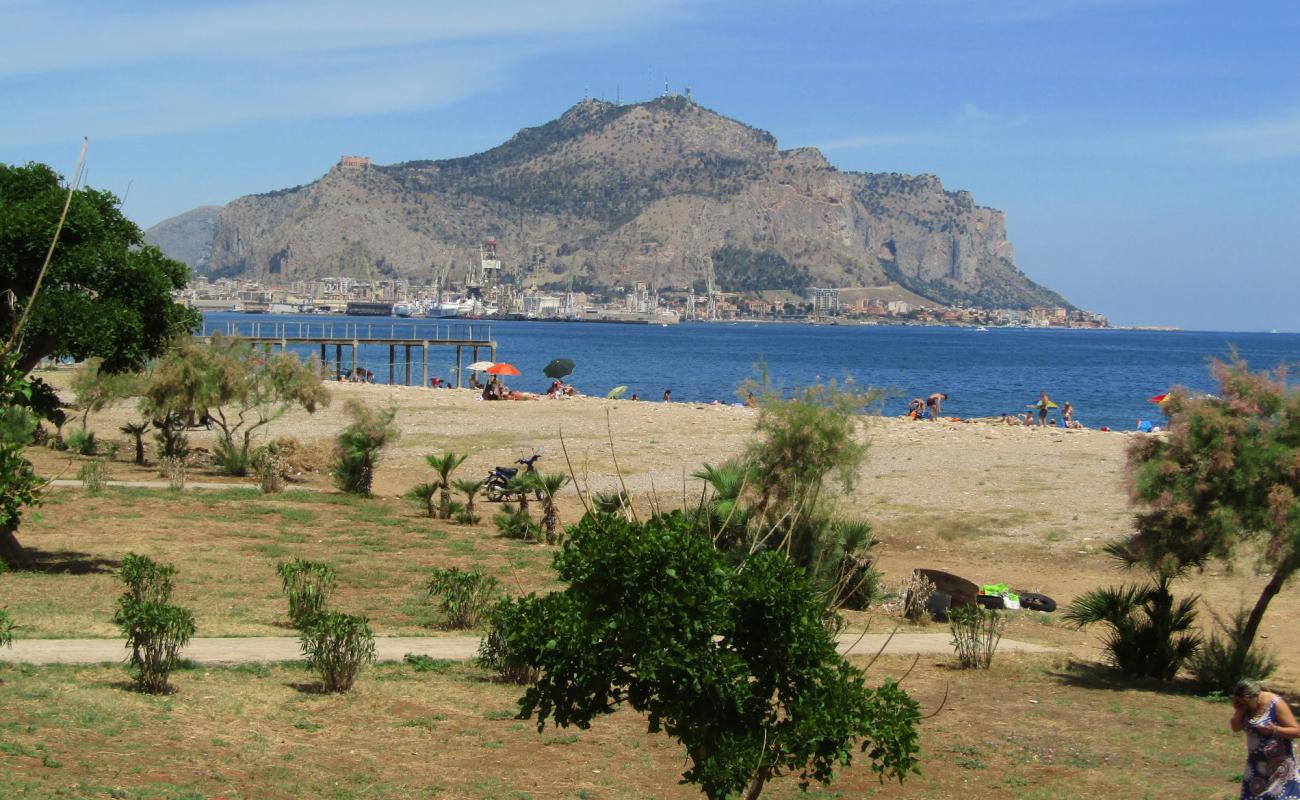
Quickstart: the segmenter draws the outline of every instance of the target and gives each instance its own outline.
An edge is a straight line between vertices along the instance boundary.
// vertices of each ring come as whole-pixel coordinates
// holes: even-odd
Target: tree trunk
[[[768,768],[764,767],[758,771],[748,789],[745,796],[745,800],[758,800],[770,774]]]
[[[18,566],[23,562],[25,555],[24,549],[15,537],[17,526],[16,522],[0,526],[0,561],[11,567]]]
[[[1242,659],[1252,645],[1262,619],[1272,598],[1276,595],[1293,572],[1294,568],[1284,563],[1273,574],[1258,598],[1247,620],[1236,656],[1238,663]],[[1239,663],[1235,666],[1241,667]]]
[[[144,449],[143,434],[135,434],[135,463],[138,465],[144,465]]]

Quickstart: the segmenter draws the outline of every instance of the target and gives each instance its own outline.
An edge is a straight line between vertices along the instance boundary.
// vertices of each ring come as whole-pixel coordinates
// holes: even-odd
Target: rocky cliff
[[[550,123],[521,131],[499,147],[464,158],[380,166],[337,166],[311,185],[237,199],[221,210],[206,254],[209,275],[240,275],[273,282],[330,275],[460,278],[477,259],[480,241],[492,236],[508,273],[526,285],[590,288],[642,281],[663,288],[703,286],[711,277],[719,290],[806,289],[811,286],[866,287],[896,284],[943,303],[966,302],[990,307],[1069,306],[1059,295],[1032,282],[1016,268],[1001,211],[977,206],[969,193],[945,191],[937,177],[840,172],[812,148],[780,151],[772,135],[718,115],[683,97],[667,97],[630,106],[586,100]]]

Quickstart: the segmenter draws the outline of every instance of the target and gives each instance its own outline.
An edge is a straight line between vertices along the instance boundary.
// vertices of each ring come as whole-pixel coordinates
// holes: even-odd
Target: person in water
[[[1237,682],[1232,692],[1233,715],[1228,722],[1233,733],[1245,731],[1247,735],[1247,760],[1243,776],[1240,797],[1244,800],[1278,800],[1300,797],[1300,766],[1295,757],[1293,740],[1300,736],[1300,727],[1286,701],[1274,693],[1264,690],[1258,681],[1246,679]]]

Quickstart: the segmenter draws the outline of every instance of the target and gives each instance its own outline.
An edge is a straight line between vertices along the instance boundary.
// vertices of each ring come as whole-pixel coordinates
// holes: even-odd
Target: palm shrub
[[[602,492],[595,492],[591,497],[592,508],[599,513],[620,514],[626,514],[631,505],[630,498],[627,492],[621,489]]]
[[[516,474],[506,482],[506,492],[518,497],[519,506],[525,514],[529,512],[530,494],[541,494],[533,480],[533,474],[524,472]]]
[[[1219,631],[1212,633],[1209,640],[1189,659],[1189,667],[1198,685],[1206,692],[1230,693],[1233,687],[1243,678],[1266,679],[1277,670],[1278,663],[1275,657],[1265,649],[1246,641],[1245,634],[1249,611],[1243,608],[1238,610],[1227,623],[1217,619]]]
[[[322,687],[326,692],[348,692],[352,687],[362,664],[373,663],[375,654],[374,635],[364,615],[350,615],[334,611],[323,611],[314,615],[300,631],[301,650],[310,667],[320,675]]]
[[[289,617],[293,626],[300,629],[314,616],[323,612],[335,587],[336,575],[334,568],[327,564],[298,558],[292,561],[280,563],[277,567],[289,604]]]
[[[953,645],[960,666],[964,669],[974,668],[988,669],[1005,626],[1005,618],[995,610],[986,610],[974,604],[950,609],[949,622]]]
[[[66,449],[81,455],[92,456],[97,453],[97,445],[94,433],[83,430],[73,430],[65,439]]]
[[[440,494],[438,516],[443,519],[449,519],[451,515],[451,487],[450,476],[455,469],[468,458],[468,454],[458,454],[449,451],[440,455],[430,454],[426,455],[427,463],[439,474],[435,482]]]
[[[437,517],[437,508],[435,503],[438,493],[438,487],[435,482],[416,484],[404,495],[407,499],[418,505],[426,512],[428,517],[433,518]]]
[[[392,424],[397,410],[394,406],[378,412],[352,399],[344,407],[354,420],[338,435],[331,472],[337,486],[346,493],[370,496],[375,468],[379,461],[383,447],[398,438],[398,431]]]
[[[541,493],[541,501],[543,505],[542,525],[547,544],[563,544],[563,532],[559,524],[559,515],[554,496],[568,483],[569,477],[562,473],[549,473],[547,474],[533,474],[530,480],[536,491]]]
[[[536,541],[540,535],[540,528],[537,523],[533,521],[526,507],[522,504],[518,507],[506,502],[501,506],[501,511],[493,515],[493,522],[500,533],[508,538],[530,541]]]
[[[456,567],[447,569],[435,569],[426,585],[427,597],[436,607],[442,619],[442,626],[448,629],[465,629],[477,627],[489,604],[497,593],[498,580],[477,570],[463,571]]]
[[[1166,573],[1146,583],[1096,589],[1075,599],[1062,617],[1080,630],[1099,623],[1107,628],[1104,646],[1113,665],[1126,675],[1171,680],[1201,646],[1201,635],[1194,630],[1198,595],[1191,595],[1176,603],[1169,589],[1174,576]]]
[[[189,610],[169,603],[174,586],[175,567],[169,564],[159,564],[146,556],[127,554],[118,573],[127,590],[119,599],[114,619],[132,652],[128,663],[139,689],[150,694],[168,692],[168,678],[175,664],[179,650],[187,643],[195,631],[194,616]]]
[[[484,487],[484,480],[459,479],[454,481],[452,485],[465,496],[465,503],[462,511],[457,517],[457,521],[463,524],[478,524],[479,518],[475,511],[475,498]]]
[[[147,421],[128,423],[118,428],[121,432],[132,437],[134,448],[134,464],[143,465],[145,452],[144,445],[144,436],[151,424]]]
[[[539,673],[519,652],[519,639],[530,619],[531,605],[536,598],[531,596],[523,598],[501,598],[486,611],[487,631],[480,643],[476,660],[480,667],[494,672],[504,681],[521,685],[527,685],[537,680]]]
[[[705,480],[711,493],[704,508],[704,519],[709,533],[720,548],[725,549],[735,548],[743,545],[747,537],[749,518],[748,506],[743,500],[744,491],[750,482],[750,470],[741,460],[731,460],[715,466],[706,463],[701,470],[693,473],[693,477]]]

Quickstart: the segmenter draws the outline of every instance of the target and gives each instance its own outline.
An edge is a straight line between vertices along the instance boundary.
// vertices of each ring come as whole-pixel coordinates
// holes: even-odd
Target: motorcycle
[[[520,469],[516,467],[507,467],[497,466],[484,480],[484,489],[487,500],[491,502],[496,502],[512,500],[518,501],[521,496],[527,493],[510,485],[511,480],[519,474]],[[542,455],[535,454],[528,458],[515,460],[517,464],[523,465],[524,474],[536,473],[535,463]],[[539,501],[543,499],[543,493],[539,488],[533,491]]]

